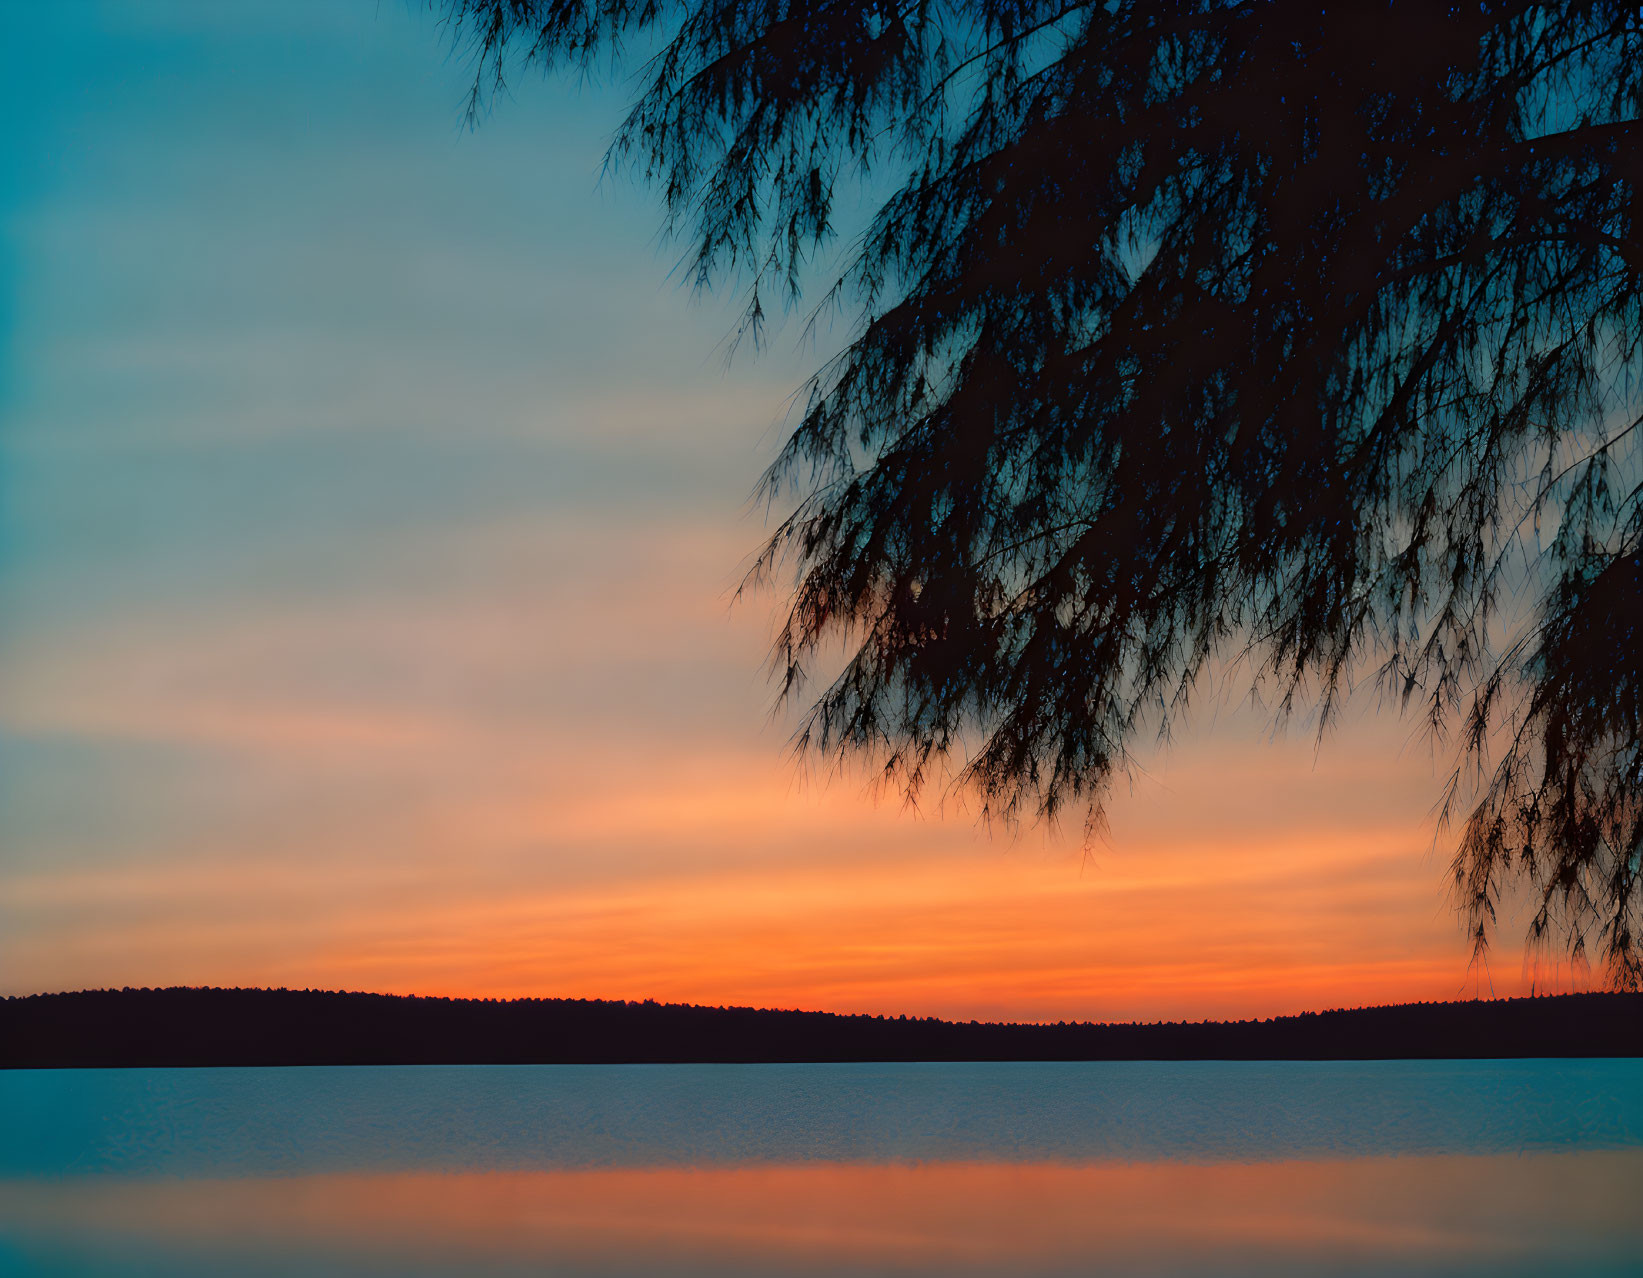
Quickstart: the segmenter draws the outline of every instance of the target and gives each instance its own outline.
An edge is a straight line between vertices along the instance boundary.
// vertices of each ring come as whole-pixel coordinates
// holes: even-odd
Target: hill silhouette
[[[1370,1007],[1237,1022],[1019,1024],[580,999],[460,999],[287,989],[204,988],[102,990],[14,997],[0,1001],[0,1068],[247,1065],[1025,1060],[1348,1059],[1643,1056],[1643,993],[1600,993]]]

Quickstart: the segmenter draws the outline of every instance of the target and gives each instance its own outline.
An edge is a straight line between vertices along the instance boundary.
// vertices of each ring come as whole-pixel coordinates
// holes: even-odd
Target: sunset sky
[[[1079,827],[991,834],[936,794],[916,813],[845,775],[795,765],[762,668],[779,597],[730,598],[766,524],[746,499],[781,437],[784,402],[818,358],[789,323],[759,358],[723,356],[736,298],[694,298],[673,279],[653,196],[598,166],[628,88],[521,80],[477,132],[461,126],[467,70],[430,12],[404,1],[0,3],[0,226],[0,993],[154,984],[282,985],[448,994],[617,997],[987,1018],[1196,1018],[1587,984],[1563,967],[1525,963],[1511,918],[1487,973],[1470,969],[1431,815],[1449,758],[1364,694],[1318,751],[1305,725],[1275,740],[1231,688],[1114,795],[1108,836],[1086,850]]]

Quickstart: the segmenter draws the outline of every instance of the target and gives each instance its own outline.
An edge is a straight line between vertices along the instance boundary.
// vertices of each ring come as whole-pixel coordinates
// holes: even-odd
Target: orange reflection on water
[[[357,1174],[210,1181],[85,1179],[0,1185],[0,1226],[50,1240],[126,1240],[273,1255],[294,1251],[331,1257],[341,1273],[347,1257],[406,1255],[472,1273],[500,1264],[552,1262],[558,1271],[637,1269],[678,1261],[725,1270],[1052,1273],[1087,1265],[1098,1256],[1106,1272],[1196,1272],[1213,1255],[1218,1271],[1360,1262],[1486,1268],[1543,1255],[1565,1273],[1580,1261],[1643,1255],[1643,1223],[1634,1211],[1636,1186],[1643,1183],[1643,1150],[1518,1156],[1439,1156],[1236,1164],[844,1164],[688,1169]]]

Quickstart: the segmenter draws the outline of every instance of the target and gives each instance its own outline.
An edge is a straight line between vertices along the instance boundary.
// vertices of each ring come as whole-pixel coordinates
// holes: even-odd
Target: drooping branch
[[[865,0],[449,0],[448,10],[488,77],[515,55],[545,66],[592,65],[629,38],[654,45],[643,88],[612,153],[657,186],[697,281],[744,280],[755,326],[771,284],[793,300],[834,235],[839,184],[865,176],[883,199],[842,257],[830,300],[858,308],[853,338],[813,379],[763,492],[799,499],[758,558],[758,572],[792,569],[792,600],[774,654],[784,696],[814,696],[801,741],[818,751],[871,758],[912,793],[947,767],[1004,816],[1098,805],[1140,731],[1167,730],[1211,665],[1247,653],[1282,714],[1308,694],[1328,712],[1366,661],[1437,727],[1459,717],[1473,790],[1458,843],[1455,881],[1481,944],[1506,893],[1528,889],[1532,935],[1600,945],[1612,977],[1635,984],[1643,970],[1637,653],[1643,650],[1643,452],[1623,427],[1643,413],[1643,17],[1621,0],[1303,3],[1299,0],[989,0],[871,4]],[[808,694],[819,651],[836,639],[849,649],[842,673]],[[1508,596],[1531,618],[1526,636],[1501,633]]]

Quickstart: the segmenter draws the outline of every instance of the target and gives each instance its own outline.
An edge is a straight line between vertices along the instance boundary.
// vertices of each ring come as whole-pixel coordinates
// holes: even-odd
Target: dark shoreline
[[[176,988],[111,990],[25,996],[0,1000],[0,1068],[144,1067],[245,1065],[981,1061],[992,1060],[1303,1060],[1643,1056],[1643,994],[1608,993],[1403,1005],[1329,1011],[1256,1021],[1136,1024],[1001,1024],[635,1002],[449,999],[301,990]]]

